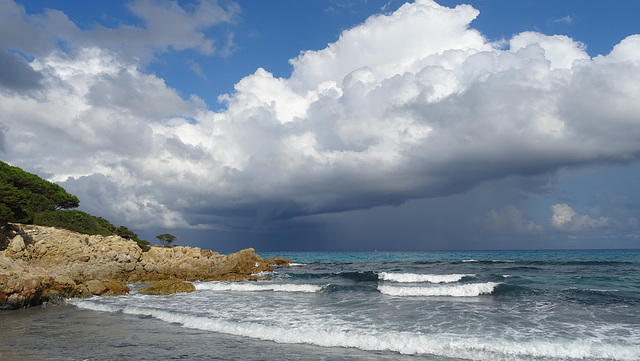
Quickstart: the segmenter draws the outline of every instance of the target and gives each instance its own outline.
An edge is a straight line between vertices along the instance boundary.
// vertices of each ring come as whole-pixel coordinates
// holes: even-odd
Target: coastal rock
[[[33,266],[22,260],[13,260],[0,254],[0,309],[12,309],[28,307],[43,304],[52,303],[56,304],[62,302],[63,299],[71,297],[79,297],[88,296],[85,288],[74,282],[71,278],[62,276],[54,277],[41,267]]]
[[[123,295],[129,293],[130,289],[123,283],[119,281],[113,280],[88,280],[86,284],[88,291],[93,295],[106,296]]]
[[[90,236],[62,229],[32,225],[10,224],[2,232],[0,255],[0,309],[12,309],[32,306],[44,303],[59,302],[70,297],[88,297],[92,295],[117,295],[128,293],[127,283],[150,282],[165,280],[192,281],[234,281],[257,280],[259,273],[273,271],[272,265],[288,265],[292,261],[279,257],[264,260],[251,248],[227,255],[194,247],[153,247],[147,252],[142,252],[135,242],[116,236]]]
[[[263,261],[271,265],[280,266],[288,266],[292,264],[292,260],[291,259],[287,259],[279,256],[280,257],[275,257],[266,259]]]
[[[11,253],[18,253],[24,250],[25,246],[24,240],[23,239],[20,235],[16,235],[9,243],[8,250]]]
[[[193,292],[196,290],[194,284],[182,281],[170,280],[164,280],[153,283],[149,286],[142,288],[137,292],[146,294],[155,295],[165,295],[177,293],[182,293]]]

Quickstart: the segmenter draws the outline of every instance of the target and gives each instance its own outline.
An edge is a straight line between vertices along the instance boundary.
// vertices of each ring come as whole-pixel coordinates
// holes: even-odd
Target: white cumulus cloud
[[[597,218],[593,218],[587,215],[580,215],[571,207],[565,203],[552,205],[550,208],[553,213],[552,217],[550,220],[550,225],[555,229],[567,231],[580,231],[592,229],[598,229],[612,224],[612,220],[610,218],[602,216]]]
[[[197,95],[184,100],[160,78],[143,71],[144,61],[136,62],[113,51],[118,38],[133,55],[135,45],[151,51],[192,48],[211,53],[214,44],[203,36],[200,29],[227,20],[238,11],[203,0],[196,8],[169,13],[179,5],[169,1],[135,1],[131,9],[148,24],[144,31],[127,27],[80,32],[61,13],[47,15],[68,30],[50,36],[83,39],[71,52],[54,49],[45,53],[33,52],[29,67],[40,75],[38,93],[29,97],[8,87],[0,92],[0,121],[4,135],[5,160],[59,180],[82,200],[82,205],[90,212],[142,226],[203,227],[244,227],[247,220],[269,220],[403,203],[407,200],[460,193],[488,180],[551,173],[559,168],[609,161],[633,160],[640,154],[640,68],[639,35],[632,35],[617,45],[611,54],[591,59],[585,54],[584,45],[567,37],[525,33],[514,36],[509,49],[497,49],[470,25],[479,12],[468,5],[449,9],[429,0],[417,0],[387,15],[378,15],[347,31],[324,49],[307,51],[291,61],[294,73],[288,78],[278,78],[263,68],[237,82],[234,93],[221,96],[228,108],[213,113]],[[494,213],[494,221],[507,222],[533,232],[539,226],[526,222],[516,208]],[[590,222],[559,206],[555,228],[585,227]],[[178,32],[165,38],[155,26],[168,19],[180,24]],[[47,40],[24,30],[34,44]],[[15,10],[12,1],[1,4]],[[18,24],[28,30],[29,21]]]

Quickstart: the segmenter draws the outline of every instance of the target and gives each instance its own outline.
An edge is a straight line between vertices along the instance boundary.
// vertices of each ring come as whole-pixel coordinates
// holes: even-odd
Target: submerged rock
[[[147,252],[142,252],[135,242],[116,236],[90,236],[62,229],[31,225],[9,224],[2,234],[5,238],[0,243],[5,248],[0,250],[0,309],[12,309],[33,306],[72,297],[88,297],[92,295],[119,295],[129,292],[126,283],[151,282],[166,280],[191,281],[234,281],[257,280],[256,273],[273,271],[272,265],[288,265],[292,261],[280,257],[264,260],[251,249],[246,249],[230,255],[224,255],[195,247],[153,247]]]
[[[151,295],[165,295],[177,293],[184,293],[193,292],[196,290],[194,285],[188,282],[172,280],[163,280],[154,283],[149,286],[142,288],[138,292]]]

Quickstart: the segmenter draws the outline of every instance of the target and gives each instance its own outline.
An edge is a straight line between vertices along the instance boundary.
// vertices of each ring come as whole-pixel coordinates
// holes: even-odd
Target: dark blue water
[[[151,321],[189,332],[198,332],[198,340],[209,337],[213,343],[222,337],[231,345],[238,341],[259,349],[272,345],[270,357],[289,359],[359,359],[466,360],[640,360],[640,251],[578,251],[518,252],[443,252],[301,253],[280,254],[297,262],[291,267],[280,267],[264,281],[239,283],[195,282],[198,292],[167,296],[149,296],[136,293],[119,297],[106,297],[69,301],[83,312],[137,318],[140,324]],[[245,348],[225,355],[227,359],[262,360]],[[202,354],[188,348],[182,351],[184,358],[201,359]]]

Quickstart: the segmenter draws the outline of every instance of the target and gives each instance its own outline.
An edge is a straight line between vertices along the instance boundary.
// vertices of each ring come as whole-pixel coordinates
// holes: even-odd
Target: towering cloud
[[[514,35],[506,49],[491,43],[469,25],[479,12],[470,6],[444,7],[430,0],[418,0],[390,14],[371,17],[362,24],[344,32],[336,42],[318,51],[307,51],[291,61],[293,72],[289,78],[277,78],[263,68],[237,82],[234,93],[219,97],[227,106],[224,111],[212,112],[197,95],[184,100],[160,78],[142,71],[145,61],[130,55],[138,48],[154,51],[193,48],[205,53],[213,51],[213,42],[199,31],[236,15],[237,7],[222,8],[214,2],[204,1],[190,13],[171,2],[136,1],[131,9],[148,24],[146,28],[98,28],[84,32],[74,27],[63,14],[48,12],[42,19],[67,27],[47,26],[51,38],[76,37],[83,40],[67,51],[55,49],[40,54],[26,45],[20,50],[32,55],[22,88],[0,80],[0,121],[5,127],[5,156],[9,161],[50,175],[82,199],[85,209],[141,226],[208,227],[244,227],[248,223],[402,203],[408,200],[460,193],[488,180],[550,173],[565,167],[608,161],[622,162],[636,159],[640,151],[640,50],[639,34],[623,39],[609,55],[589,58],[584,45],[567,37],[530,32]],[[23,21],[17,25],[33,44],[47,41],[17,5],[3,0],[2,8],[18,12]],[[171,15],[182,30],[167,39],[154,25]],[[536,231],[540,227],[523,222],[522,215],[510,209],[510,214],[494,214],[494,221],[505,218]],[[568,209],[553,208],[560,228]],[[11,54],[3,56],[16,67],[25,67]],[[38,89],[36,95],[23,95],[26,88]],[[128,51],[121,55],[115,43]],[[13,47],[3,38],[5,50]]]

